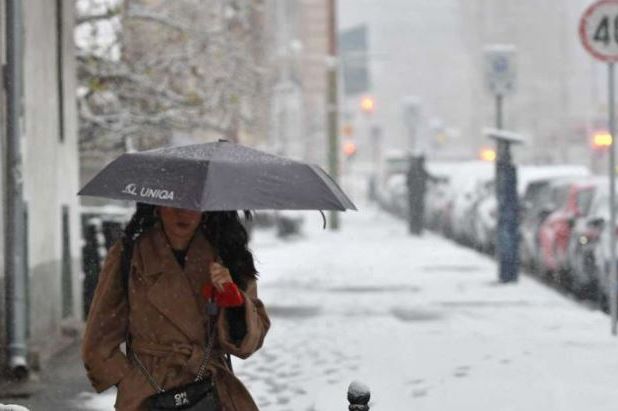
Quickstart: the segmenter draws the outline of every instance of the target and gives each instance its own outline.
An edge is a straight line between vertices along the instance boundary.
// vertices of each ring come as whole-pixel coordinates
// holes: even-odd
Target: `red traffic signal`
[[[342,147],[344,155],[348,158],[350,158],[356,155],[357,151],[357,144],[352,141],[345,141]]]

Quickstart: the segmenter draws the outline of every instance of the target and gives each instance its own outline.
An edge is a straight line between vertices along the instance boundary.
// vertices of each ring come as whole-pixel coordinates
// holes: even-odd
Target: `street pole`
[[[20,121],[22,106],[22,75],[23,71],[22,56],[23,45],[22,38],[22,17],[21,0],[6,0],[6,52],[7,59],[5,83],[6,95],[6,169],[5,174],[6,182],[4,200],[6,205],[5,236],[5,278],[6,292],[5,299],[8,367],[18,379],[28,375],[26,334],[27,318],[27,296],[25,253],[25,207],[23,197],[23,169],[21,151]]]
[[[503,129],[503,96],[500,94],[496,94],[496,129],[500,130]]]
[[[496,178],[495,187],[497,195],[498,213],[502,209],[503,203],[500,186],[503,182],[502,175],[503,160],[505,155],[507,154],[507,144],[498,140],[496,146],[496,153],[495,172]],[[503,130],[503,95],[499,93],[495,95],[495,126],[497,130]],[[500,259],[500,235],[498,235],[497,241],[497,245],[495,250],[495,254],[498,260]]]
[[[611,257],[610,262],[610,279],[609,284],[610,302],[611,306],[610,310],[611,314],[611,331],[614,336],[617,334],[617,318],[618,314],[617,287],[618,281],[617,277],[616,256],[616,231],[615,188],[616,180],[615,153],[615,133],[616,129],[615,120],[615,63],[611,61],[608,65],[608,72],[609,102],[608,106],[609,112],[609,131],[612,138],[609,153],[609,160],[610,200],[610,253]]]
[[[328,145],[328,167],[330,175],[337,183],[339,179],[339,166],[338,117],[337,63],[336,60],[337,49],[336,44],[336,0],[328,0],[328,48],[330,59],[328,66],[327,83],[327,118],[329,142]],[[338,230],[340,226],[339,221],[339,217],[336,211],[331,211],[329,215],[330,227],[331,230]]]
[[[502,169],[503,163],[502,161],[505,149],[504,148],[505,143],[498,140],[496,144],[495,179],[495,185],[496,197],[498,208],[498,224],[496,236],[496,246],[494,252],[497,261],[499,262],[498,267],[498,278],[502,278],[501,253],[502,247],[501,243],[503,238],[502,234],[503,228],[501,223],[500,215],[503,205],[502,190],[503,176]],[[495,126],[497,130],[501,130],[503,127],[502,106],[503,98],[502,94],[497,93],[495,96]]]
[[[496,240],[496,255],[498,262],[498,280],[503,283],[509,283],[517,281],[519,268],[518,255],[518,237],[519,231],[517,185],[517,172],[512,160],[510,145],[514,143],[507,138],[497,137],[496,142],[497,146],[496,153],[496,195],[498,206],[498,222]],[[503,97],[502,93],[496,93],[496,129],[499,134],[503,128]]]

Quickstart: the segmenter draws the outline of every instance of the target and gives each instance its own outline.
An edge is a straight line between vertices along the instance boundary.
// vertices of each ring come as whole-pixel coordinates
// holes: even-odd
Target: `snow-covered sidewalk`
[[[257,231],[252,245],[261,275],[259,290],[272,319],[272,327],[263,349],[247,360],[234,362],[236,373],[245,382],[264,411],[306,410],[327,411],[347,411],[346,388],[352,380],[361,380],[372,389],[372,411],[465,410],[614,410],[618,405],[618,391],[613,388],[618,372],[618,339],[609,337],[609,320],[605,315],[570,300],[530,278],[523,276],[517,285],[496,285],[496,267],[494,261],[431,234],[416,239],[408,235],[404,223],[370,208],[357,213],[345,213],[340,233],[321,230],[321,219],[317,213],[309,214],[305,235],[287,242],[276,239],[272,231]]]
[[[301,410],[342,411],[347,409],[346,389],[351,380],[360,379],[372,389],[372,411],[448,410],[614,410],[618,404],[618,391],[613,389],[618,373],[618,339],[609,337],[609,320],[605,315],[570,300],[530,278],[523,276],[517,285],[496,285],[496,266],[492,260],[431,234],[418,238],[408,236],[404,222],[370,209],[359,212],[344,214],[341,233],[321,231],[319,217],[315,215],[307,222],[308,234],[303,238],[287,243],[278,242],[270,233],[258,232],[254,246],[262,274],[260,291],[273,321],[272,330],[262,351],[245,362],[236,362],[237,373],[247,384],[265,411]]]

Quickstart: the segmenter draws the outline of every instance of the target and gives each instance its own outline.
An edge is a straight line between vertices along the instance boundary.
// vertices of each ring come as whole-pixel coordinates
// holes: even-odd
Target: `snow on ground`
[[[116,388],[111,388],[103,393],[99,394],[88,392],[81,393],[78,397],[73,400],[73,403],[78,406],[85,411],[93,411],[114,410],[114,406],[116,393]]]
[[[618,372],[618,339],[610,338],[608,317],[570,300],[530,278],[524,277],[515,285],[496,284],[496,268],[493,260],[431,234],[416,239],[407,235],[405,223],[370,208],[360,212],[343,214],[341,233],[322,231],[319,213],[310,214],[305,223],[306,233],[301,237],[285,242],[276,238],[272,231],[256,231],[253,247],[261,275],[259,290],[272,320],[272,327],[262,350],[245,361],[234,360],[236,374],[246,383],[263,411],[341,411],[347,409],[346,390],[350,382],[357,379],[369,386],[372,392],[372,411],[436,410],[614,410],[618,401],[618,392],[612,388]],[[108,395],[92,406],[88,409],[111,409],[113,395]]]

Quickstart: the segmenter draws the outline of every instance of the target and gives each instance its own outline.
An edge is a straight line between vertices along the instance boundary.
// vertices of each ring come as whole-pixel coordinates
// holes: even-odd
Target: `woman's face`
[[[201,222],[202,214],[201,212],[197,211],[175,208],[160,206],[157,209],[165,231],[168,236],[180,239],[190,239]]]

